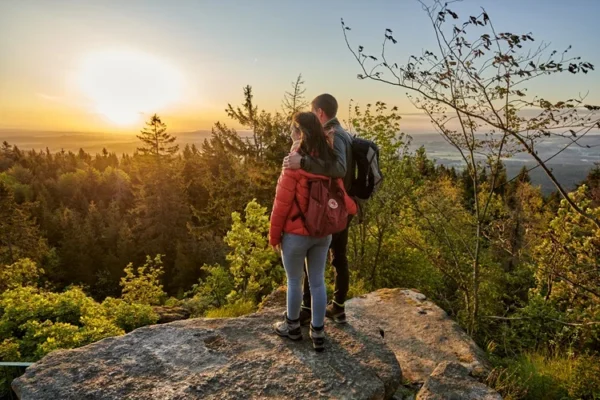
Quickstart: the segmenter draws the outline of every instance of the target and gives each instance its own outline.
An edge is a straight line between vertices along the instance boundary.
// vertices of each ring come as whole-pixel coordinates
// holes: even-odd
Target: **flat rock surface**
[[[410,382],[425,382],[439,364],[445,361],[461,363],[473,375],[484,375],[489,368],[485,354],[461,328],[458,324],[449,318],[446,312],[432,302],[427,300],[426,296],[414,290],[402,289],[382,289],[363,296],[354,298],[346,303],[346,312],[351,323],[359,320],[361,324],[370,323],[383,333],[385,342],[393,351],[402,369],[403,378]]]
[[[401,381],[401,371],[394,354],[385,344],[375,326],[366,321],[354,321],[344,326],[326,325],[327,341],[325,353],[315,353],[305,329],[303,342],[295,342],[279,337],[273,333],[271,325],[282,317],[284,309],[273,304],[255,314],[234,319],[193,319],[140,328],[124,336],[106,339],[78,349],[55,351],[29,368],[23,376],[13,381],[13,388],[21,400],[180,399],[248,399],[271,398],[308,399],[332,398],[345,399],[385,399],[393,396]]]

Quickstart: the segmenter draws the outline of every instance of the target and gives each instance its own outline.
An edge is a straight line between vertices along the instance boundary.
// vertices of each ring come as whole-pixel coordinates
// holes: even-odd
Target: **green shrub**
[[[14,351],[14,343],[18,343],[18,354],[13,351],[11,357],[19,356],[11,361],[26,360],[34,361],[57,349],[78,347],[112,336],[121,335],[125,333],[107,313],[103,307],[88,296],[79,287],[73,287],[62,293],[53,293],[30,287],[18,287],[0,294],[0,340],[4,340],[3,344],[10,343]],[[6,345],[2,348],[6,351]]]
[[[570,399],[600,399],[600,358],[596,356],[585,355],[568,357],[564,356],[547,356],[537,353],[523,355],[515,359],[505,361],[504,365],[494,370],[488,379],[488,384],[493,387],[507,400],[524,399],[528,400],[541,399],[555,400]]]
[[[239,301],[233,304],[229,304],[219,308],[212,309],[206,312],[205,317],[208,318],[233,318],[249,314],[255,311],[256,307],[253,302],[247,301]]]
[[[159,305],[163,303],[167,296],[161,283],[161,278],[164,272],[161,255],[157,255],[153,260],[150,256],[146,256],[146,261],[144,265],[134,269],[133,264],[128,264],[124,271],[126,276],[121,278],[122,296],[123,300],[133,304],[134,303],[152,305]]]
[[[159,317],[153,310],[151,306],[142,304],[130,304],[121,299],[116,299],[108,297],[102,303],[107,315],[115,322],[117,326],[127,332],[129,332],[139,327],[154,324],[158,321]]]
[[[44,272],[43,270],[38,268],[35,262],[28,258],[23,258],[9,265],[0,264],[0,292],[20,286],[37,286],[37,281]]]
[[[570,372],[569,377],[565,385],[570,395],[575,398],[600,399],[600,357],[588,355],[578,356]]]
[[[226,268],[218,264],[212,265],[207,265],[205,264],[200,268],[205,275],[204,279],[200,279],[198,283],[193,285],[191,291],[187,293],[199,301],[204,302],[217,308],[223,306],[227,301],[227,297],[234,289],[233,277]]]
[[[83,341],[79,327],[68,323],[54,322],[47,320],[43,322],[35,321],[29,321],[20,327],[25,330],[25,336],[21,339],[20,347],[24,354],[29,354],[31,360],[36,360],[41,358],[52,351],[59,349],[67,349],[81,346]]]
[[[227,299],[230,303],[249,300],[259,302],[284,282],[284,269],[277,266],[279,262],[279,256],[268,244],[269,218],[266,207],[262,207],[256,200],[252,200],[245,207],[245,219],[237,212],[232,213],[232,225],[224,240],[232,251],[225,257],[229,263],[229,270],[217,275],[212,275],[223,284],[224,275],[231,275],[233,279],[233,290],[228,294]],[[215,267],[218,271],[219,267]]]
[[[369,293],[370,290],[368,290],[367,285],[363,279],[359,279],[355,273],[351,272],[351,276],[349,290],[347,296],[348,300],[349,299],[363,295]]]
[[[41,293],[39,289],[31,287],[20,287],[6,291],[0,295],[0,339],[9,338],[15,336],[19,336],[18,327],[30,320],[42,320],[50,319],[53,315],[53,304],[49,301],[48,296]]]
[[[4,339],[0,344],[0,361],[11,361],[18,360],[21,358],[19,349],[19,345],[16,339],[12,338],[8,339]]]
[[[207,311],[207,310],[211,308],[212,304],[209,298],[204,297],[200,296],[195,296],[188,299],[183,300],[182,306],[190,312],[190,317],[192,318],[203,317]]]
[[[183,302],[183,301],[178,299],[174,297],[170,297],[164,301],[164,306],[169,307],[177,307],[182,306]]]

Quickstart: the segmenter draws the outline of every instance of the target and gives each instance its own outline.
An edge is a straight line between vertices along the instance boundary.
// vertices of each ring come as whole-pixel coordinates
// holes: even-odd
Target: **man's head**
[[[323,94],[314,98],[311,103],[312,108],[312,112],[317,116],[322,125],[324,124],[333,118],[337,116],[338,104],[336,100],[332,95],[328,94]]]

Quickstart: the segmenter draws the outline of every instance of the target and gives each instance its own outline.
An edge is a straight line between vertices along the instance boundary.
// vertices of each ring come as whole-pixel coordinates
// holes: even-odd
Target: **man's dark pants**
[[[345,230],[332,235],[332,239],[330,247],[332,254],[332,264],[335,270],[335,279],[334,302],[340,305],[344,305],[349,288],[349,269],[347,256],[348,234],[349,223]],[[306,308],[311,308],[311,296],[308,278],[308,274],[305,270],[304,282],[303,307]],[[351,218],[349,218],[350,223]]]

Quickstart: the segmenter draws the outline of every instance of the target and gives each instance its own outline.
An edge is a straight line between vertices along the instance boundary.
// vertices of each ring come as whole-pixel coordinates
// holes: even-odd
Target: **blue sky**
[[[163,111],[178,130],[208,129],[216,120],[227,120],[223,111],[228,103],[241,104],[243,85],[253,85],[257,104],[268,110],[278,109],[284,92],[299,73],[303,74],[309,98],[325,91],[334,94],[345,109],[350,97],[363,104],[380,100],[397,105],[407,114],[414,112],[401,89],[355,79],[359,69],[344,43],[340,23],[341,16],[351,28],[352,43],[378,50],[384,29],[391,28],[399,42],[392,50],[396,60],[401,61],[433,44],[433,33],[419,3],[414,0],[374,1],[272,1],[112,0],[2,0],[0,4],[0,128],[78,130],[119,129],[86,106],[72,78],[76,73],[81,58],[91,51],[124,48],[149,54],[167,62],[182,74],[185,94],[180,102]],[[466,0],[451,7],[461,15],[477,13],[482,6],[486,8],[498,31],[532,32],[535,38],[551,42],[553,48],[562,49],[571,44],[574,52],[600,67],[598,47],[600,0],[553,1],[547,0]],[[590,90],[589,100],[600,102],[600,78],[595,72],[589,76],[563,76],[560,81],[542,82],[529,90],[548,97],[572,96]],[[406,127],[418,124],[407,116]]]

